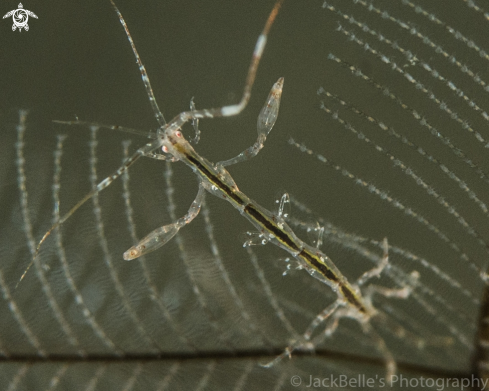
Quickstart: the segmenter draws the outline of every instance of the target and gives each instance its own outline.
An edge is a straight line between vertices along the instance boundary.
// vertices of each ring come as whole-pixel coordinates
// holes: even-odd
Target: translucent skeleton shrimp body
[[[293,350],[314,347],[312,340],[313,333],[319,325],[329,319],[334,321],[324,331],[325,336],[333,333],[341,317],[349,317],[358,320],[365,332],[373,336],[377,343],[378,350],[385,358],[388,378],[392,377],[396,370],[395,361],[382,339],[370,326],[370,320],[380,313],[372,306],[371,297],[374,291],[403,298],[408,296],[417,279],[417,273],[413,271],[409,285],[397,290],[376,289],[370,285],[363,296],[360,289],[370,279],[378,276],[388,264],[388,244],[385,238],[383,260],[373,269],[364,273],[354,284],[350,283],[328,256],[319,250],[320,240],[314,248],[299,239],[286,221],[285,208],[289,202],[287,193],[281,198],[278,213],[273,213],[258,204],[240,191],[229,173],[224,167],[253,158],[263,147],[266,139],[276,122],[278,115],[284,81],[281,77],[273,86],[257,121],[258,138],[255,144],[231,159],[214,164],[199,155],[181,133],[183,124],[192,122],[196,133],[195,142],[201,137],[198,125],[200,119],[238,115],[247,106],[260,59],[264,51],[269,31],[284,0],[277,0],[256,43],[248,73],[241,101],[237,104],[212,109],[196,110],[192,99],[189,111],[183,112],[167,123],[156,102],[146,70],[140,58],[126,24],[120,12],[111,0],[113,6],[125,31],[136,59],[149,100],[159,126],[156,134],[149,134],[126,128],[78,121],[62,122],[67,124],[90,125],[125,131],[154,139],[140,148],[111,175],[103,180],[50,228],[40,241],[33,259],[37,257],[41,246],[54,229],[62,225],[82,204],[107,187],[141,157],[148,157],[161,160],[182,161],[192,169],[199,179],[199,190],[186,215],[171,224],[155,229],[123,254],[124,260],[131,260],[158,249],[174,237],[181,228],[188,224],[199,214],[206,191],[228,201],[255,226],[258,232],[249,234],[250,238],[244,245],[272,243],[287,251],[298,261],[299,267],[307,270],[309,274],[331,287],[337,293],[338,299],[317,316],[303,335],[303,340],[294,342],[278,357],[267,366],[272,365],[285,356],[290,355]],[[33,260],[22,276],[22,281]]]

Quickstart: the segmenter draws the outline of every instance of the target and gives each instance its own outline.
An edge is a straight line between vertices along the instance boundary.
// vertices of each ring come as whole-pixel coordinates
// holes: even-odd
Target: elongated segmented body
[[[265,47],[267,36],[283,0],[277,1],[255,46],[241,101],[237,104],[212,109],[196,110],[193,98],[190,104],[191,111],[182,112],[167,124],[156,102],[146,70],[140,58],[126,24],[120,12],[111,0],[126,34],[137,61],[144,85],[156,118],[160,126],[155,134],[144,133],[133,129],[89,123],[89,125],[125,131],[154,139],[139,149],[130,157],[113,174],[102,181],[55,224],[48,230],[39,243],[33,260],[37,257],[40,247],[53,230],[65,222],[79,207],[96,194],[107,187],[142,156],[162,160],[181,161],[188,165],[199,178],[199,192],[185,216],[170,224],[157,228],[124,253],[124,259],[131,260],[153,251],[164,245],[183,227],[191,222],[199,213],[206,191],[226,200],[230,203],[258,229],[258,236],[254,239],[250,239],[245,245],[271,242],[287,251],[298,260],[301,268],[305,268],[311,275],[330,286],[338,294],[338,299],[316,317],[304,334],[304,340],[310,341],[314,330],[322,322],[335,313],[335,321],[327,330],[332,333],[337,325],[337,320],[341,317],[348,316],[357,319],[366,331],[376,336],[378,347],[386,359],[389,377],[395,373],[395,362],[382,339],[375,334],[368,321],[379,313],[373,306],[370,299],[373,289],[363,297],[359,288],[369,279],[380,274],[388,264],[387,239],[384,240],[384,256],[377,267],[364,273],[354,284],[349,283],[327,255],[299,239],[284,219],[283,207],[289,196],[283,195],[278,214],[273,213],[258,204],[240,191],[229,173],[224,167],[252,158],[263,148],[265,140],[275,124],[278,115],[284,80],[280,78],[273,86],[263,108],[258,117],[257,126],[258,138],[252,146],[231,159],[214,164],[199,155],[184,137],[181,130],[185,123],[191,122],[196,132],[195,142],[200,136],[199,119],[238,115],[246,106],[249,100],[259,62]],[[389,296],[405,297],[409,296],[410,288],[405,287],[398,292],[389,289]],[[296,348],[303,345],[298,344],[287,348],[283,356],[288,355]],[[65,123],[72,124],[88,124],[79,120]],[[22,280],[33,261],[22,275]],[[412,281],[416,281],[417,275],[413,274]]]
[[[315,277],[330,285],[347,303],[355,308],[359,313],[368,317],[373,315],[373,308],[365,303],[358,290],[353,287],[328,257],[319,250],[308,245],[298,238],[282,217],[272,213],[252,200],[238,189],[231,176],[221,163],[214,165],[199,155],[181,133],[178,131],[166,137],[169,143],[165,142],[164,151],[188,165],[201,178],[203,187],[213,194],[228,201],[257,228],[264,238],[289,252]],[[273,86],[266,103],[258,119],[258,143],[263,144],[264,140],[275,124],[278,114],[284,79],[280,78]],[[127,251],[123,257],[128,260],[136,258],[156,248],[148,243],[148,239],[153,233]],[[182,222],[163,227],[165,228],[160,236],[161,240],[154,243],[159,247],[166,243],[170,238],[174,236],[180,227],[186,224],[183,217]],[[246,151],[226,163],[247,159]]]
[[[280,78],[273,86],[257,121],[258,138],[254,145],[233,158],[214,165],[199,155],[181,133],[182,126],[192,120],[236,115],[245,108],[250,97],[259,61],[264,50],[269,31],[283,0],[277,1],[255,46],[242,98],[238,104],[213,109],[195,110],[195,104],[191,102],[192,111],[183,112],[167,124],[156,102],[146,70],[140,58],[127,26],[120,12],[111,0],[130,43],[138,64],[144,84],[157,120],[160,125],[156,135],[150,135],[154,140],[139,149],[118,169],[113,174],[102,181],[55,224],[44,236],[38,246],[35,258],[41,245],[55,228],[59,226],[71,216],[80,206],[94,195],[108,186],[142,156],[175,161],[179,160],[191,167],[201,180],[199,192],[186,215],[173,223],[156,229],[124,253],[124,259],[130,260],[155,250],[166,243],[184,226],[189,223],[198,215],[204,196],[204,189],[229,202],[258,229],[264,243],[271,242],[292,254],[309,273],[332,287],[337,293],[344,303],[355,309],[359,318],[369,319],[376,311],[361,295],[358,289],[351,285],[329,258],[319,250],[308,245],[299,239],[281,216],[272,213],[255,202],[240,191],[229,173],[224,167],[253,157],[261,150],[267,137],[274,125],[278,115],[284,79]],[[161,148],[165,155],[154,153]],[[78,120],[69,123],[83,123]],[[128,130],[134,134],[138,131]]]
[[[372,315],[371,310],[359,293],[347,280],[329,258],[319,250],[308,245],[298,238],[293,231],[282,218],[272,213],[259,205],[243,193],[235,186],[229,186],[216,169],[196,153],[187,142],[188,149],[179,147],[182,156],[180,159],[193,168],[195,172],[212,186],[210,192],[228,201],[236,208],[271,242],[286,250],[302,263],[310,274],[328,284],[336,291],[351,305],[357,309],[360,313]]]

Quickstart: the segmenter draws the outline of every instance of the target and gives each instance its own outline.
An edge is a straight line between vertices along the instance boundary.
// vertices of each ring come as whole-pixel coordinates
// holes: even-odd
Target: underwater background
[[[35,246],[52,224],[57,200],[63,215],[97,183],[121,166],[125,144],[132,153],[147,139],[111,130],[56,124],[52,120],[84,120],[154,131],[157,126],[127,39],[110,2],[30,2],[23,5],[39,17],[29,19],[29,31],[11,31],[11,17],[0,21],[0,121],[2,140],[0,144],[0,388],[11,390],[37,389],[124,390],[250,389],[283,390],[304,388],[314,378],[364,375],[378,383],[385,375],[383,357],[355,320],[342,319],[335,334],[316,347],[316,355],[298,351],[269,370],[258,366],[272,360],[304,332],[315,316],[336,298],[331,289],[298,269],[285,274],[287,253],[272,244],[243,249],[244,235],[254,228],[227,203],[208,194],[201,214],[169,243],[140,260],[125,262],[121,256],[137,239],[185,214],[198,189],[194,174],[184,164],[142,159],[124,176],[78,210],[42,247],[38,260],[16,289],[16,283],[29,263]],[[269,210],[276,210],[275,200],[287,191],[292,198],[290,223],[300,238],[311,244],[318,238],[306,228],[325,226],[322,249],[352,282],[380,261],[383,237],[388,238],[390,268],[373,284],[402,289],[413,270],[421,275],[410,298],[404,300],[374,295],[373,304],[387,316],[372,323],[396,359],[399,375],[407,379],[444,379],[444,389],[461,389],[451,380],[485,376],[485,355],[479,335],[486,334],[484,276],[488,266],[488,165],[485,161],[489,141],[488,58],[489,11],[483,2],[462,1],[298,1],[286,0],[270,33],[248,107],[235,118],[200,120],[202,137],[195,149],[213,163],[231,158],[255,142],[257,116],[273,83],[280,77],[286,78],[278,120],[262,151],[255,158],[228,168],[241,191]],[[156,98],[167,121],[188,108],[192,96],[198,109],[233,104],[240,99],[253,48],[274,1],[204,1],[118,2],[149,75]],[[12,2],[2,5],[2,15],[18,6]],[[190,137],[194,131],[189,125],[183,132]],[[413,382],[396,388],[420,387]]]

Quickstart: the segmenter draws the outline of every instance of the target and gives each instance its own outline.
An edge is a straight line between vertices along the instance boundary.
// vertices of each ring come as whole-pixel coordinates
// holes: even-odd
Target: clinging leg
[[[395,375],[397,371],[397,365],[393,355],[388,348],[384,340],[374,329],[371,324],[367,322],[362,324],[364,332],[372,337],[376,343],[377,350],[379,351],[384,358],[385,363],[386,367],[386,376],[387,384],[392,385],[393,380]]]
[[[205,189],[200,182],[198,192],[196,198],[192,203],[186,215],[180,218],[174,223],[157,228],[144,238],[137,244],[133,246],[122,255],[125,260],[131,260],[153,251],[161,247],[171,240],[182,227],[188,224],[197,216],[200,211],[205,194]]]
[[[339,300],[337,300],[320,312],[310,324],[307,329],[303,334],[304,340],[309,341],[317,327],[324,322],[330,318],[338,309],[342,304]],[[331,330],[327,332],[325,330],[324,334],[329,335],[333,333],[337,326],[337,321],[333,322],[331,327],[326,329],[331,329]],[[337,320],[341,317],[337,316],[334,318]]]
[[[334,315],[338,308],[341,304],[339,300],[337,300],[330,305],[319,314],[316,317],[303,335],[302,339],[293,342],[285,349],[283,353],[267,364],[261,364],[262,367],[271,368],[286,357],[290,358],[292,353],[296,350],[301,350],[314,351],[315,342],[311,342],[311,338],[314,331],[319,325]],[[337,326],[337,319],[334,319],[333,323],[326,329],[331,329],[330,333],[333,333]],[[329,335],[325,329],[325,334]]]
[[[364,297],[371,301],[373,294],[377,293],[389,298],[394,297],[404,299],[408,297],[415,287],[419,278],[419,272],[415,271],[412,271],[406,280],[406,284],[401,288],[388,288],[371,284],[365,290]],[[360,276],[355,283],[358,288],[362,287],[366,282],[375,277],[380,277],[380,274],[389,266],[388,245],[387,238],[384,238],[382,244],[383,250],[384,252],[381,260],[377,266],[372,269],[367,271]]]
[[[360,276],[356,282],[356,286],[360,287],[366,283],[369,280],[374,277],[379,277],[383,270],[387,267],[389,262],[388,251],[388,242],[387,238],[384,238],[382,243],[383,251],[383,256],[381,260],[377,266],[372,269],[367,271]]]
[[[405,283],[406,285],[401,288],[387,288],[382,286],[374,285],[370,285],[366,288],[365,293],[365,297],[371,300],[374,294],[380,294],[385,297],[390,298],[394,298],[405,299],[409,297],[415,288],[420,276],[419,272],[413,270],[409,275]]]

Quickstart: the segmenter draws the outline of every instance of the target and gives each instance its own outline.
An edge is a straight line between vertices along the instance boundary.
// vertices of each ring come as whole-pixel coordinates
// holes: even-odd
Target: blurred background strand
[[[110,2],[32,2],[23,6],[38,15],[24,32],[12,31],[12,19],[1,19],[0,152],[0,390],[298,390],[318,379],[331,388],[358,388],[351,383],[341,386],[329,382],[342,377],[373,379],[378,389],[385,376],[384,359],[356,321],[341,318],[332,337],[323,334],[337,325],[324,324],[314,333],[314,352],[298,351],[269,369],[261,368],[300,338],[317,315],[336,300],[335,292],[297,267],[287,252],[271,244],[242,248],[252,225],[223,200],[208,194],[199,216],[159,250],[127,263],[121,255],[148,233],[186,214],[198,188],[194,175],[185,165],[140,158],[124,175],[82,207],[48,238],[27,277],[14,289],[44,232],[62,215],[141,146],[158,126],[128,42]],[[383,314],[372,326],[392,353],[399,370],[394,388],[420,389],[423,377],[427,388],[480,389],[489,378],[489,197],[489,166],[485,158],[489,144],[489,49],[484,38],[489,31],[489,11],[482,1],[336,0],[285,1],[268,40],[248,108],[235,118],[200,120],[201,139],[195,150],[212,162],[226,161],[256,141],[256,120],[272,84],[282,75],[285,79],[279,118],[264,147],[255,158],[228,168],[240,191],[273,212],[284,191],[292,196],[288,222],[300,239],[326,253],[351,282],[383,260],[383,238],[388,240],[389,263],[379,279],[368,283],[394,290],[412,283],[412,271],[420,273],[410,296],[404,300],[374,294],[373,303]],[[192,98],[197,108],[219,107],[239,102],[253,48],[274,1],[220,2],[214,0],[161,2],[120,0],[116,3],[126,21],[146,69],[158,104],[168,119],[187,109]],[[138,129],[132,133],[52,123],[77,119]],[[186,138],[195,136],[190,124],[182,129]],[[17,6],[6,3],[2,15]]]

